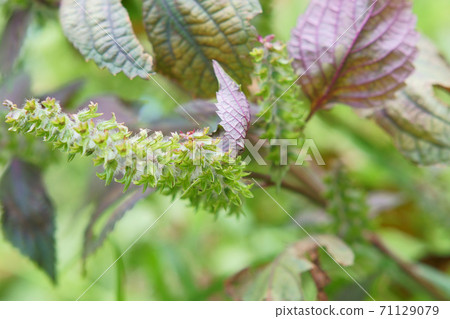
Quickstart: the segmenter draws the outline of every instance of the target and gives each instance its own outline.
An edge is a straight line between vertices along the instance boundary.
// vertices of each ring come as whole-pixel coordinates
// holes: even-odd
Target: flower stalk
[[[19,108],[10,101],[4,103],[10,109],[5,121],[10,125],[10,131],[31,134],[41,137],[56,148],[69,154],[69,161],[77,155],[92,156],[95,165],[103,166],[104,171],[97,175],[108,184],[114,180],[124,185],[125,191],[132,184],[141,185],[144,190],[150,187],[156,187],[166,194],[174,196],[180,193],[196,207],[202,207],[216,214],[221,209],[226,209],[231,213],[239,212],[243,197],[252,197],[250,190],[251,186],[242,180],[246,175],[245,164],[240,157],[234,158],[228,152],[224,152],[217,146],[220,142],[220,138],[213,138],[208,135],[208,128],[186,133],[173,133],[168,137],[159,132],[150,133],[147,129],[134,134],[124,125],[117,122],[115,116],[106,121],[94,120],[100,115],[97,104],[91,103],[87,109],[71,115],[64,113],[55,99],[48,98],[41,102],[35,99],[27,100],[23,108]]]

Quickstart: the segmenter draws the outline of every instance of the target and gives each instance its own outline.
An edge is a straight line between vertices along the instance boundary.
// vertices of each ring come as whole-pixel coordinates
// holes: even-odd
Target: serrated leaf
[[[54,234],[55,230],[54,217],[54,208],[47,194],[38,168],[22,161],[18,160],[13,160],[7,170],[2,177],[0,185],[0,199],[3,207],[2,222],[2,227],[5,238],[25,255],[35,262],[39,267],[43,269],[54,282],[56,281],[56,259]]]
[[[196,121],[200,122],[202,126],[208,126],[212,127],[217,126],[218,122],[216,111],[217,111],[215,104],[211,101],[203,99],[195,99],[183,105],[176,110],[177,113],[182,116],[189,120],[190,119],[189,115],[196,119]]]
[[[152,70],[152,57],[147,54],[134,33],[127,11],[122,5],[120,0],[62,0],[60,8],[60,19],[65,35],[81,53],[88,60],[94,60],[97,65],[101,68],[107,68],[111,73],[115,75],[120,72],[124,72],[128,77],[133,78],[138,76],[147,80]]]
[[[219,124],[224,130],[223,139],[224,143],[223,147],[224,151],[238,152],[244,149],[245,138],[250,125],[250,104],[245,95],[240,89],[239,87],[223,69],[217,61],[213,61],[213,66],[216,77],[219,84],[219,90],[217,93],[217,102],[216,106],[218,110],[217,113],[221,120]]]
[[[434,268],[424,264],[415,264],[415,268],[419,276],[424,278],[435,286],[439,290],[446,295],[446,300],[450,299],[450,276],[446,273],[440,271]]]
[[[182,1],[172,0],[144,0],[144,19],[148,36],[153,46],[156,57],[156,64],[157,70],[175,80],[184,88],[197,97],[212,97],[217,90],[213,69],[209,60],[213,59],[219,61],[235,80],[244,85],[251,84],[250,75],[253,69],[252,63],[249,55],[256,38],[256,31],[249,22],[253,17],[262,12],[258,0],[186,0]]]
[[[311,114],[318,110],[337,103],[343,103],[355,107],[374,107],[382,104],[388,99],[394,97],[396,91],[403,86],[404,82],[413,71],[413,61],[416,51],[417,34],[415,30],[416,18],[411,11],[411,2],[407,0],[340,0],[336,1],[322,0],[312,0],[305,14],[299,18],[298,24],[293,30],[288,49],[290,54],[294,59],[293,65],[300,78],[297,82],[311,101]]]
[[[375,115],[377,122],[393,136],[397,147],[407,158],[416,163],[424,165],[443,164],[450,164],[450,106],[436,96],[434,90],[435,85],[450,90],[450,67],[429,40],[422,38],[419,45],[420,53],[415,63],[416,71],[407,81],[407,87],[398,93],[395,100],[389,101],[384,109],[377,111]]]
[[[263,266],[254,269],[248,268],[237,274],[228,280],[226,284],[228,293],[236,300],[265,300],[288,301],[303,300],[304,296],[301,277],[303,273],[316,269],[317,265],[312,262],[307,258],[309,254],[320,246],[325,248],[334,261],[344,266],[349,266],[353,264],[354,260],[354,255],[350,248],[340,239],[331,235],[313,235],[314,239],[308,238],[299,241],[290,246],[283,252],[272,262]]]

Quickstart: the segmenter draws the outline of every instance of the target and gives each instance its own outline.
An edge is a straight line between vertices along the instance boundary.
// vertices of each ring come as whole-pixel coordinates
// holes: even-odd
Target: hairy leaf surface
[[[241,91],[239,87],[223,69],[217,61],[213,61],[214,71],[219,84],[219,90],[217,93],[217,102],[216,106],[218,110],[217,113],[222,121],[219,124],[225,131],[223,140],[229,143],[225,143],[224,148],[225,151],[239,151],[244,149],[244,142],[250,123],[250,105],[244,93]]]
[[[289,53],[294,60],[293,65],[300,78],[298,82],[311,101],[312,113],[322,108],[338,103],[343,103],[355,107],[371,107],[380,105],[386,100],[393,97],[413,70],[412,64],[416,51],[417,34],[414,29],[416,21],[411,9],[411,2],[407,0],[333,0],[312,0],[305,14],[299,18],[298,25],[292,30],[292,38],[289,44]]]
[[[62,0],[60,10],[60,19],[65,34],[68,38],[87,60],[94,60],[97,65],[101,68],[106,67],[114,75],[120,72],[124,72],[128,77],[133,78],[137,76],[147,79],[152,71],[152,57],[146,53],[134,33],[127,11],[122,5],[120,0]]]
[[[441,163],[450,164],[450,106],[435,95],[434,88],[439,87],[450,92],[450,67],[430,41],[424,38],[420,42],[420,54],[415,64],[416,70],[412,76],[407,80],[407,87],[398,93],[395,100],[388,102],[385,108],[376,113],[377,121],[394,137],[396,145],[407,158],[418,164],[429,165]]]
[[[253,69],[249,55],[256,37],[256,31],[248,21],[261,12],[258,0],[183,0],[144,0],[144,19],[149,38],[153,46],[156,57],[156,66],[158,70],[178,82],[181,86],[199,97],[212,97],[217,90],[217,86],[210,60],[214,59],[220,62],[236,81],[244,85],[250,84],[251,80],[250,75]]]
[[[2,227],[5,238],[46,272],[53,281],[56,281],[55,258],[56,260],[54,234],[55,230],[54,219],[54,209],[43,184],[40,172],[38,168],[22,161],[18,160],[13,160],[10,166],[1,179],[0,188],[0,199],[3,207],[2,222]]]

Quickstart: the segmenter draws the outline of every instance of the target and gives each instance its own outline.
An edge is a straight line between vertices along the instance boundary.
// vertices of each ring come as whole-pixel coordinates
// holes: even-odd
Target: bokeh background
[[[217,218],[203,211],[194,211],[184,200],[179,201],[83,296],[82,300],[230,300],[224,289],[224,281],[244,268],[272,260],[291,243],[305,237],[305,233],[269,198],[260,190],[254,188],[255,198],[246,201],[243,210],[245,214],[239,217],[221,215]],[[394,147],[389,136],[370,120],[361,119],[348,107],[338,106],[323,117],[314,118],[307,131],[307,136],[314,139],[328,165],[338,159],[345,165],[354,184],[369,195],[376,208],[372,213],[375,230],[390,248],[404,260],[421,264],[423,275],[450,296],[450,170],[443,168],[418,168],[403,158]],[[102,247],[87,260],[84,273],[81,256],[84,230],[95,207],[95,194],[102,192],[102,186],[95,178],[95,172],[90,159],[77,158],[68,165],[64,156],[57,155],[44,172],[44,181],[56,209],[56,229],[58,284],[54,285],[44,273],[0,236],[0,300],[76,300],[154,220],[160,216],[171,203],[171,199],[156,193],[141,201],[123,217]],[[86,62],[64,37],[55,12],[44,8],[31,22],[17,66],[16,77],[20,79],[11,89],[24,93],[29,89],[29,97],[45,95],[69,87],[65,99],[67,108],[76,108],[100,97],[105,101],[99,109],[106,112],[114,110],[115,104],[126,105],[137,114],[140,125],[148,126],[176,113],[176,104],[152,82],[139,79],[130,80],[123,75],[113,76],[106,70],[99,70],[93,62]],[[372,247],[356,243],[352,245],[356,256],[355,264],[347,270],[378,300],[434,300],[432,296],[408,276],[396,264]],[[450,61],[450,2],[446,0],[414,0],[414,11],[418,17],[418,29],[432,39]],[[279,40],[287,41],[298,16],[307,6],[308,0],[265,0],[265,14],[255,20],[259,32],[264,35],[274,33]],[[292,214],[304,221],[304,225],[310,233],[326,230],[327,222],[322,213],[303,198],[288,192],[271,189],[271,193]],[[368,298],[338,266],[324,259],[324,266],[332,279],[327,291],[331,300],[364,300]],[[140,0],[124,0],[142,42],[151,50],[140,19]],[[190,98],[162,77],[157,78],[179,102],[187,102]],[[6,18],[4,14],[0,16],[0,30],[5,26]],[[2,79],[4,85],[11,83],[10,79]]]

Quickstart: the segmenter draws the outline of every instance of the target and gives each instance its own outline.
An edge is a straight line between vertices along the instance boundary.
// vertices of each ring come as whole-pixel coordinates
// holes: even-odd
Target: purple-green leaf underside
[[[147,54],[134,33],[127,11],[122,5],[120,0],[62,0],[60,10],[60,19],[64,32],[66,36],[87,60],[94,60],[97,65],[101,68],[107,68],[111,73],[115,75],[120,72],[124,72],[128,77],[133,78],[138,76],[147,80],[152,72],[153,61],[151,56]]]
[[[298,25],[293,29],[288,48],[291,56],[294,60],[293,65],[300,78],[298,82],[311,101],[312,114],[318,110],[337,103],[341,103],[356,107],[372,107],[381,105],[386,100],[394,97],[396,91],[403,86],[404,82],[413,71],[413,61],[417,50],[416,45],[418,35],[415,30],[416,18],[412,13],[410,0],[311,0],[306,13],[299,18]]]
[[[27,256],[46,272],[51,279],[56,283],[56,257],[54,232],[55,234],[54,209],[52,203],[47,194],[41,175],[39,168],[17,159],[14,159],[2,177],[0,183],[0,200],[3,211],[1,218],[2,227],[5,238],[14,246],[21,251],[23,255]]]
[[[397,148],[410,160],[420,165],[450,164],[450,105],[436,96],[434,88],[439,87],[450,92],[450,66],[440,54],[431,41],[423,37],[419,44],[419,54],[415,64],[416,69],[412,76],[406,81],[407,86],[396,95],[396,99],[387,102],[386,107],[376,112],[375,117],[378,123],[393,136]]]
[[[218,110],[217,113],[221,120],[219,124],[225,131],[223,138],[225,142],[223,146],[225,151],[238,151],[238,152],[244,148],[244,142],[250,123],[250,104],[245,95],[240,89],[240,88],[233,80],[223,69],[217,61],[213,61],[213,68],[219,84],[219,90],[217,93],[217,102],[216,106]]]

